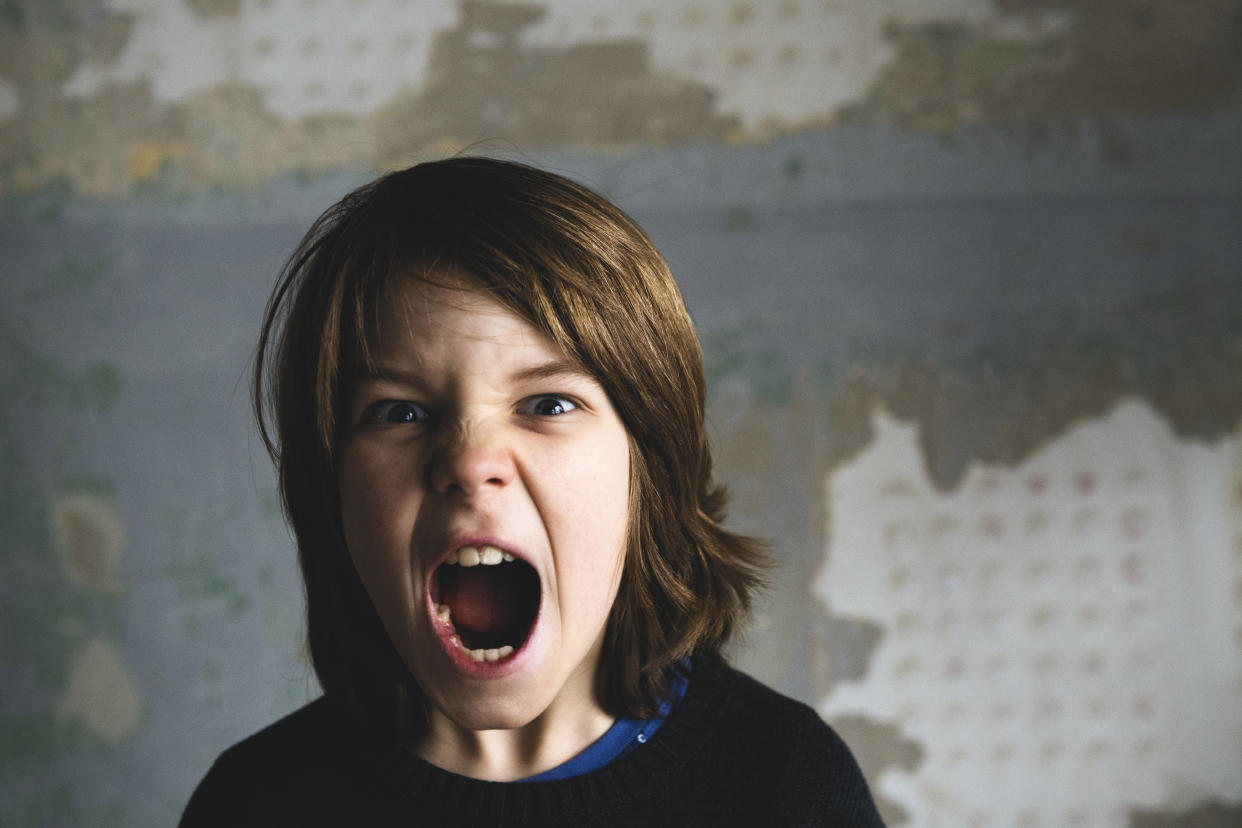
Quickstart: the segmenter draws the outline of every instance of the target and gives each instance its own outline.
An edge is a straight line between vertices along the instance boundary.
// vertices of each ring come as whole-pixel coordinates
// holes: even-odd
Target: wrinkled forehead
[[[411,268],[390,278],[371,295],[367,307],[359,309],[351,358],[347,360],[347,380],[376,373],[381,362],[398,354],[409,354],[436,348],[449,348],[485,340],[502,347],[538,347],[563,363],[589,374],[582,364],[551,336],[547,326],[522,307],[506,300],[506,295],[459,268]]]
[[[406,280],[392,287],[380,310],[378,331],[372,339],[378,346],[376,350],[382,353],[396,346],[409,350],[428,348],[452,349],[480,343],[496,346],[501,354],[505,348],[538,348],[562,358],[559,347],[525,318],[497,299],[476,280],[458,276],[445,278],[438,275],[426,280]]]
[[[407,272],[388,279],[376,296],[376,319],[379,324],[374,334],[381,336],[393,328],[407,327],[424,328],[433,324],[445,314],[477,314],[510,312],[491,297],[479,281],[456,269],[425,270],[421,268],[412,268]]]

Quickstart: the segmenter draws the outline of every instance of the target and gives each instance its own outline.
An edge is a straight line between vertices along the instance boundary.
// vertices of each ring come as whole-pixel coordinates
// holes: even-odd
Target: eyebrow
[[[382,381],[413,385],[417,384],[417,376],[412,372],[376,364],[375,368],[359,371],[355,377],[355,381],[361,382],[372,381]]]
[[[548,379],[571,378],[579,378],[594,381],[594,377],[579,365],[569,361],[557,359],[516,371],[509,376],[511,382],[524,382]]]
[[[519,383],[551,379],[583,379],[595,382],[595,378],[581,366],[571,361],[560,359],[554,359],[512,372],[508,378],[508,382]],[[363,381],[390,381],[410,385],[419,385],[418,373],[381,365],[377,365],[374,370],[365,371],[359,374],[357,379]]]

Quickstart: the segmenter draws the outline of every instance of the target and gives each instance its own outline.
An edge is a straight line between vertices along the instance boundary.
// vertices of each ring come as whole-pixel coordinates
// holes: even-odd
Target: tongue
[[[520,621],[520,610],[515,589],[507,588],[500,577],[490,571],[499,568],[478,566],[460,569],[452,594],[447,599],[454,622],[477,632],[500,632]]]

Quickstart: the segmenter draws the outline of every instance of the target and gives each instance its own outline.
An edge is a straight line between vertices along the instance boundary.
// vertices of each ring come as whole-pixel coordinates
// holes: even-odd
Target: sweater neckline
[[[738,700],[723,680],[726,668],[699,659],[694,662],[689,689],[651,741],[599,769],[581,775],[549,781],[493,782],[464,777],[431,764],[398,742],[370,731],[362,736],[372,745],[358,753],[370,767],[356,769],[369,777],[383,798],[419,803],[419,816],[428,820],[530,823],[575,823],[585,815],[620,811],[649,797],[656,789],[675,783],[687,763],[695,762],[713,725],[731,713]]]
[[[625,716],[619,717],[605,733],[579,753],[558,765],[518,781],[526,783],[562,779],[580,775],[605,767],[621,757],[647,743],[661,728],[676,705],[685,697],[688,687],[690,666],[687,662],[684,670],[675,670],[670,679],[667,698],[661,699],[655,714],[648,718]]]

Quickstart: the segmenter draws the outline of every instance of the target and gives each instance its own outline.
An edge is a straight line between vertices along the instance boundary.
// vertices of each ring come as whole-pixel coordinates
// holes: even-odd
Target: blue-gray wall
[[[1191,824],[1237,824],[1242,786],[1242,4],[1235,1],[1080,4],[1046,1],[637,3],[626,13],[601,5],[357,1],[358,35],[341,32],[341,7],[310,2],[30,2],[7,3],[0,18],[0,824],[167,825],[218,751],[317,693],[301,652],[301,590],[269,467],[248,414],[247,373],[263,304],[284,257],[319,210],[381,169],[472,147],[566,172],[613,197],[648,229],[680,280],[706,349],[714,438],[737,529],[771,538],[780,567],[736,658],[780,690],[818,706],[849,738],[893,824]],[[1133,428],[1164,494],[1152,501],[1163,541],[1121,557],[1123,579],[1090,585],[1083,551],[987,531],[1000,561],[1038,552],[1065,571],[1060,605],[1109,601],[1149,565],[1162,575],[1126,611],[1152,611],[1153,626],[1110,632],[1097,647],[1113,678],[1135,688],[1112,715],[1072,704],[1108,684],[1093,669],[1053,669],[1044,651],[1074,653],[1089,612],[1054,634],[1018,630],[1009,641],[1041,665],[1022,682],[1061,717],[1023,720],[1016,743],[973,759],[995,724],[987,682],[958,697],[952,684],[990,633],[984,593],[964,593],[955,629],[916,614],[895,621],[884,600],[832,593],[839,530],[880,520],[834,487],[853,467],[902,468],[883,418],[917,427],[914,485],[927,490],[910,514],[986,506],[974,479],[1044,480],[1031,468],[1076,438],[1111,446],[1108,428]],[[966,536],[925,582],[877,541],[852,574],[926,585],[913,606],[938,606],[936,572],[978,575],[982,541]],[[909,683],[882,670],[887,650],[921,631],[934,638],[951,665]],[[999,800],[1016,776],[1005,749],[1078,788],[1053,787],[1025,810]],[[1203,647],[1190,680],[1123,659],[1139,642],[1156,662]],[[1112,449],[1069,469],[1080,487],[1131,467]],[[903,694],[950,699],[937,725],[912,714]],[[1016,526],[1043,483],[994,512]],[[378,49],[397,48],[406,68],[367,69]],[[961,756],[941,745],[940,727],[971,734]],[[1125,426],[1132,404],[1155,425]],[[360,79],[342,92],[328,82],[353,71]],[[1127,506],[1118,492],[1093,513]],[[1224,735],[1187,745],[1187,732]],[[1124,744],[1144,755],[1107,758]]]

